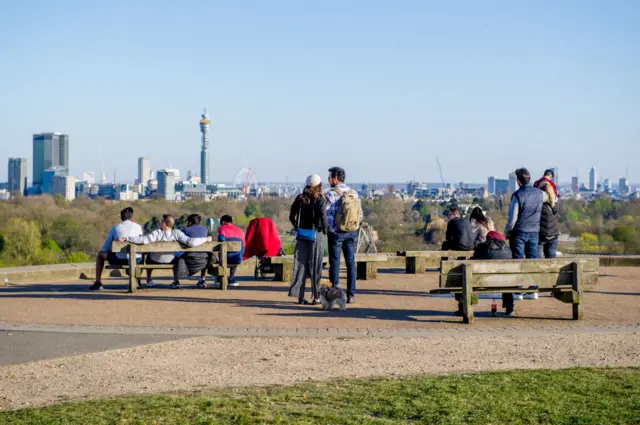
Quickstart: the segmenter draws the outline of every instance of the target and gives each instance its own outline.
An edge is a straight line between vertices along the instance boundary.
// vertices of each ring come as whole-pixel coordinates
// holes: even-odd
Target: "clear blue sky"
[[[343,165],[351,181],[440,180],[435,157],[439,155],[446,181],[485,182],[488,175],[505,176],[518,166],[528,166],[535,175],[550,166],[559,166],[562,181],[569,181],[577,169],[583,182],[593,164],[601,177],[619,178],[628,165],[630,180],[640,180],[640,2],[632,0],[494,1],[277,1],[30,1],[1,2],[0,20],[0,180],[5,181],[7,157],[27,157],[32,170],[32,133],[55,131],[69,133],[71,172],[100,171],[99,145],[110,177],[116,168],[118,180],[134,181],[138,156],[151,156],[154,170],[171,166],[199,173],[199,115],[206,106],[212,119],[211,177],[216,181],[228,181],[248,162],[260,180],[299,181],[312,172],[324,175],[328,166]]]

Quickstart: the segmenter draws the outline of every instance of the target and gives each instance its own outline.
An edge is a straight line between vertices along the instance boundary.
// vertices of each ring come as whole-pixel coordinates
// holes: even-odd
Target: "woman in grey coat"
[[[319,304],[318,290],[322,274],[323,259],[328,227],[327,216],[327,202],[323,194],[320,175],[312,175],[307,178],[305,190],[294,201],[291,207],[289,219],[297,232],[297,240],[294,255],[294,266],[292,280],[289,291],[289,296],[298,298],[299,304],[310,304],[305,298],[305,285],[307,277],[311,279],[312,304]]]

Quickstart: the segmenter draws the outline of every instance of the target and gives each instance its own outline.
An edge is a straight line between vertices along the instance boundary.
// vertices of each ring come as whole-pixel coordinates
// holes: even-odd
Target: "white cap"
[[[316,186],[320,184],[321,184],[322,180],[320,176],[318,175],[312,175],[307,178],[306,183],[307,186]]]

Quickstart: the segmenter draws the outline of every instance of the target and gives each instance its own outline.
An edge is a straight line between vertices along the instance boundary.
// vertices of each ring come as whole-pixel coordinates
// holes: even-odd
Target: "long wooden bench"
[[[406,257],[406,274],[423,274],[427,268],[432,269],[437,269],[440,265],[442,259],[468,259],[473,255],[473,251],[401,251],[396,254],[402,257]]]
[[[176,242],[159,242],[143,245],[131,244],[127,242],[113,242],[112,247],[112,252],[117,253],[125,253],[129,254],[129,266],[107,266],[108,269],[121,269],[128,270],[129,274],[129,292],[134,293],[136,292],[142,270],[149,269],[172,269],[174,265],[168,264],[137,264],[135,260],[136,254],[149,253],[203,252],[210,253],[219,253],[221,264],[211,264],[208,269],[210,275],[221,278],[221,290],[227,290],[229,270],[227,266],[227,254],[230,252],[237,252],[241,251],[241,246],[240,242],[209,242],[196,247],[188,247]]]
[[[573,320],[581,320],[583,316],[583,294],[585,290],[592,290],[597,283],[599,274],[599,258],[577,258],[521,260],[465,260],[443,261],[441,265],[440,278],[440,287],[429,292],[434,293],[461,293],[464,312],[463,323],[474,323],[473,305],[477,302],[477,292],[502,293],[517,293],[550,292],[556,298],[563,302],[573,304]]]
[[[377,277],[377,270],[379,263],[385,263],[389,257],[383,254],[356,254],[356,265],[357,271],[356,280],[375,280]],[[292,278],[294,262],[294,255],[286,255],[288,256],[270,257],[264,259],[266,264],[272,266],[275,272],[274,281],[283,282],[289,282]],[[323,264],[326,265],[329,261],[327,257],[323,257]],[[341,265],[344,266],[344,259],[341,259]]]

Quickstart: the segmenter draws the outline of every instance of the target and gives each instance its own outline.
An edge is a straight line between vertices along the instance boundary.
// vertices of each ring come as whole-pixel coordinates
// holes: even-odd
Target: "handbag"
[[[300,241],[304,241],[315,242],[317,233],[317,231],[312,229],[303,229],[299,227],[300,223],[300,219],[302,211],[302,200],[300,206],[300,207],[297,219],[298,223],[297,231],[296,240]],[[313,218],[312,221],[313,223]]]

